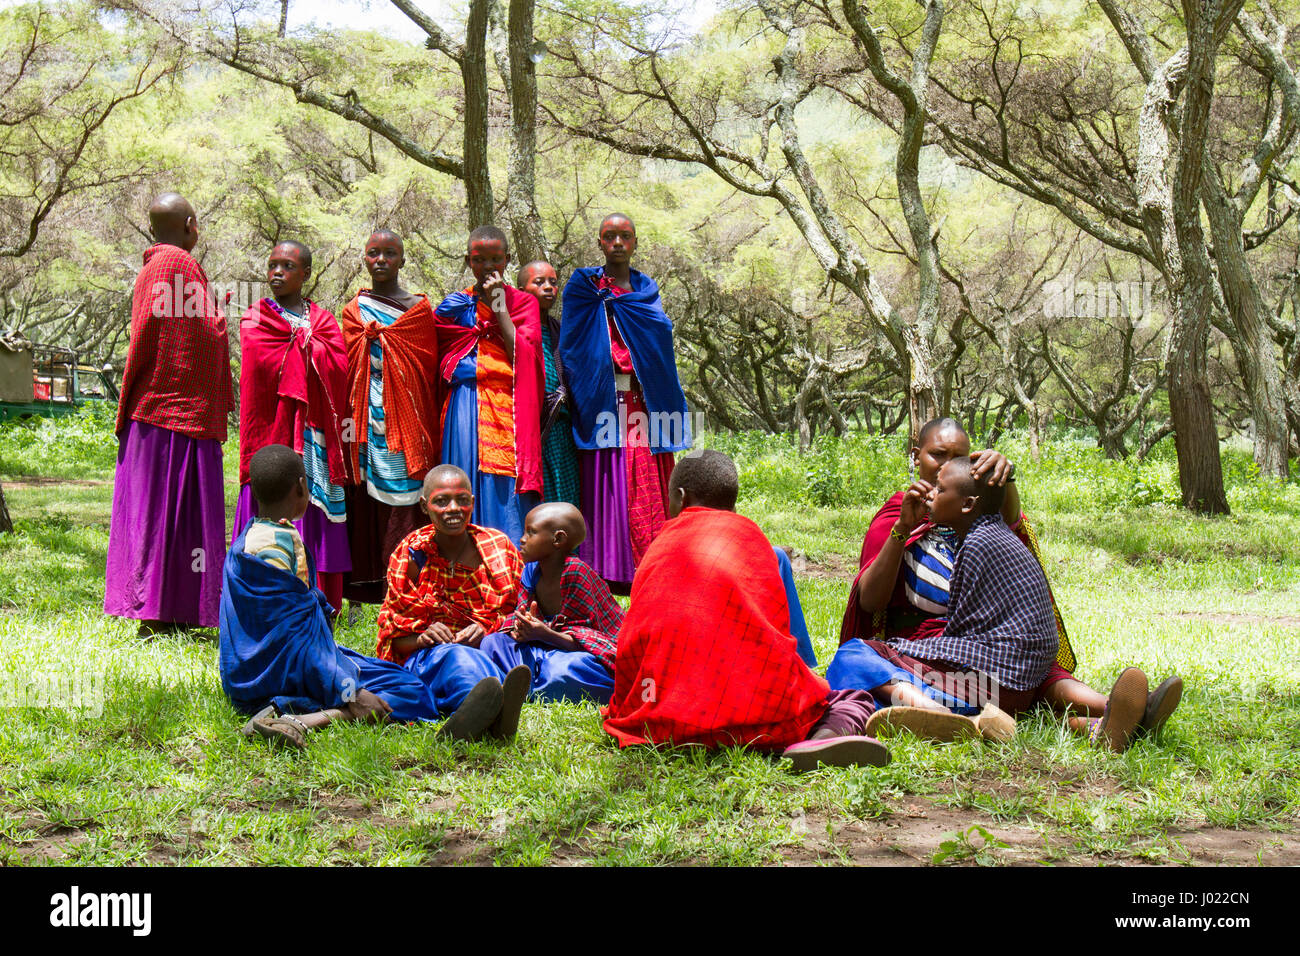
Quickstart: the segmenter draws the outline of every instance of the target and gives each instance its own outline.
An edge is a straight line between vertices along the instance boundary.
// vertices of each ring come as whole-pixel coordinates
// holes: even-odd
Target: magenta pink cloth
[[[217,627],[224,557],[227,550],[221,444],[214,439],[194,439],[162,427],[131,420],[120,434],[107,556],[104,610],[107,614],[138,620],[156,620],[203,627]]]

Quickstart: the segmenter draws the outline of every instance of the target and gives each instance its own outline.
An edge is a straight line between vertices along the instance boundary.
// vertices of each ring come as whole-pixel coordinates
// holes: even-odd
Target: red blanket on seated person
[[[825,711],[829,686],[800,660],[790,629],[786,597],[769,542],[754,522],[732,512],[690,507],[664,525],[638,568],[617,648],[614,689],[603,727],[624,746],[647,743],[699,743],[711,746],[749,745],[774,750],[805,739]]]

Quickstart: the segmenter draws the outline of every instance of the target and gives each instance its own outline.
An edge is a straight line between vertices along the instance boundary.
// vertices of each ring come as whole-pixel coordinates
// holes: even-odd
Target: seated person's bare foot
[[[392,712],[391,706],[386,702],[368,690],[362,688],[357,693],[355,699],[349,702],[346,707],[343,719],[363,721],[384,722]]]

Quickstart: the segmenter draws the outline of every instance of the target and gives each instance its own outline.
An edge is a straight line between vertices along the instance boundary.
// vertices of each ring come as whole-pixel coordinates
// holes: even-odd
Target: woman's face
[[[968,436],[961,430],[950,427],[946,429],[933,429],[919,447],[912,448],[918,478],[933,484],[937,481],[939,471],[946,462],[953,458],[970,455],[970,444]]]

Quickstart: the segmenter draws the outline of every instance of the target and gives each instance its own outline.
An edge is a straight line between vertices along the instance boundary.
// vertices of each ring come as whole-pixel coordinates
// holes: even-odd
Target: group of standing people
[[[252,306],[240,320],[240,487],[233,532],[236,537],[258,512],[248,472],[253,455],[272,443],[290,447],[303,458],[311,506],[295,525],[315,559],[316,583],[336,610],[343,600],[382,603],[390,557],[400,541],[429,520],[420,503],[424,477],[439,464],[453,464],[471,477],[475,522],[519,542],[529,510],[543,501],[566,501],[580,508],[591,530],[580,555],[617,591],[627,593],[638,561],[666,518],[666,484],[675,453],[690,446],[688,411],[673,359],[672,329],[653,279],[631,268],[637,233],[631,219],[618,213],[605,217],[598,234],[605,265],[576,271],[560,296],[558,276],[550,262],[527,262],[509,284],[510,245],[503,231],[487,225],[470,233],[464,262],[475,282],[437,303],[402,286],[402,237],[384,228],[368,237],[362,257],[371,281],[341,309],[341,320],[303,294],[313,270],[311,250],[296,240],[278,242],[267,260],[270,295]],[[192,253],[199,236],[198,218],[185,198],[170,192],[157,198],[148,211],[154,243],[146,252],[133,294],[132,332],[118,413],[119,458],[110,532],[105,612],[141,621],[141,631],[217,625],[225,528],[220,449],[234,400],[226,322]],[[677,428],[647,429],[642,423],[657,415],[672,418]]]

